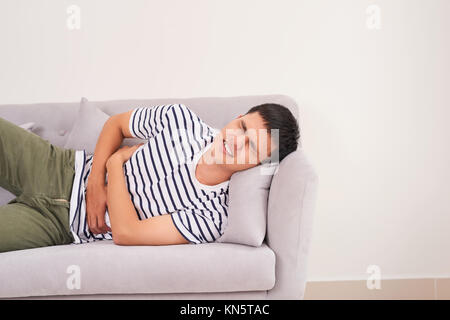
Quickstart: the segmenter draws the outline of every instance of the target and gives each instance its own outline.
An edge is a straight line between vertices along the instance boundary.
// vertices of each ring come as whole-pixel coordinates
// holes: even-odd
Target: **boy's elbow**
[[[114,232],[112,236],[114,244],[119,245],[123,245],[123,241],[121,236],[120,236],[116,233],[115,235]]]
[[[132,238],[132,236],[130,232],[124,228],[123,228],[119,230],[112,230],[112,236],[114,244],[119,245],[133,245]]]

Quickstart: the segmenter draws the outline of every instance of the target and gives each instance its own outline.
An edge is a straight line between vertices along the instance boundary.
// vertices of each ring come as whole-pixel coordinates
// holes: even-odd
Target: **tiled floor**
[[[361,299],[363,300],[382,299],[394,300],[399,299],[440,300],[446,300],[450,299],[450,278],[440,278],[438,279],[427,278],[423,279],[403,279],[381,280],[379,289],[368,289],[367,284],[365,280],[338,281],[317,281],[307,282],[304,300],[325,300],[329,299],[338,300]]]

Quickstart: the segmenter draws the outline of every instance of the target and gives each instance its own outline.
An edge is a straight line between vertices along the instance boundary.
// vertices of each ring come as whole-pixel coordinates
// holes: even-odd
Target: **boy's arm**
[[[113,156],[107,162],[108,181],[107,190],[107,203],[114,243],[121,245],[160,245],[183,244],[188,242],[179,232],[173,223],[170,214],[166,214],[143,220],[139,220],[135,209],[126,186],[123,168],[124,161],[118,157]]]
[[[129,111],[111,116],[105,123],[100,134],[96,144],[91,172],[89,178],[89,182],[100,183],[104,184],[106,175],[106,163],[109,158],[120,146],[124,138],[132,138],[128,125],[129,123],[131,114],[133,110],[129,110]]]
[[[105,183],[106,171],[106,163],[109,158],[119,147],[125,137],[131,137],[128,127],[130,116],[133,110],[111,116],[104,124],[96,144],[91,172],[89,176],[86,193],[86,202],[87,220],[90,231],[95,234],[103,234],[111,230],[106,224],[105,219],[105,215],[107,203],[106,198],[106,187]]]

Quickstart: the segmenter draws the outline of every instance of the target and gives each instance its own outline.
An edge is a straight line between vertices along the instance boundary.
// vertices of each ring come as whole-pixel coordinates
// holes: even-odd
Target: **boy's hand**
[[[111,228],[106,225],[105,218],[106,208],[107,206],[106,199],[107,186],[103,183],[88,183],[86,194],[86,210],[88,226],[90,231],[95,234],[104,234],[108,232],[111,232]]]
[[[110,156],[106,164],[107,168],[109,163],[116,162],[122,163],[122,164],[129,160],[129,159],[138,148],[144,144],[145,143],[141,143],[141,144],[134,145],[130,147],[131,146],[124,146],[120,148],[114,153]]]

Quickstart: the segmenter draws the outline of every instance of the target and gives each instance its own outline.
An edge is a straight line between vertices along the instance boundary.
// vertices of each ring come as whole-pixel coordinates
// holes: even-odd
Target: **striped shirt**
[[[140,146],[123,166],[127,189],[139,220],[147,219],[158,215],[171,214],[172,220],[179,232],[191,243],[197,244],[216,241],[223,233],[227,225],[228,213],[228,194],[229,180],[213,186],[205,185],[199,182],[195,175],[195,168],[200,158],[212,145],[214,138],[220,131],[207,125],[191,110],[183,104],[174,104],[149,107],[136,107],[130,116],[129,129],[131,136],[148,141]],[[90,232],[87,221],[85,195],[94,155],[88,155],[85,150],[76,150],[75,174],[70,203],[70,228],[76,244],[113,238],[111,232],[95,235]],[[109,215],[106,209],[105,223],[110,226]]]

